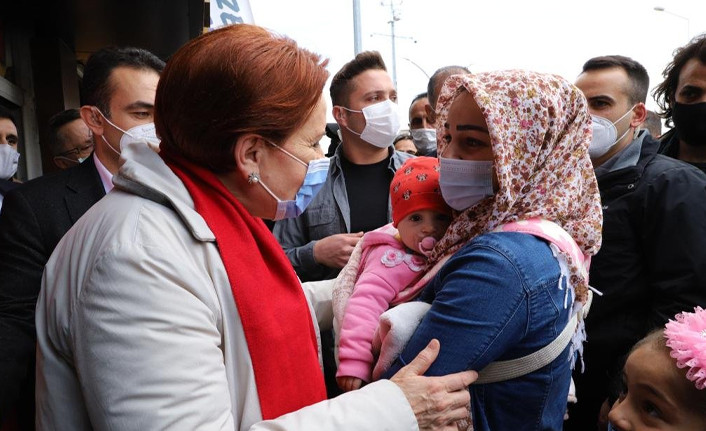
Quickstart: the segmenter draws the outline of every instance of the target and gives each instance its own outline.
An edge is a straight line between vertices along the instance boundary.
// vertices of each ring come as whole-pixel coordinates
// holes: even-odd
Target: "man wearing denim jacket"
[[[331,164],[327,181],[303,214],[297,218],[277,221],[273,233],[284,249],[299,277],[305,282],[335,278],[347,261],[353,249],[364,232],[383,226],[392,220],[388,192],[390,182],[394,173],[410,155],[395,151],[392,142],[400,127],[395,105],[397,94],[380,54],[376,52],[362,52],[348,63],[334,76],[330,88],[334,117],[339,125],[342,142],[331,159]],[[366,118],[376,117],[375,125],[367,123]]]

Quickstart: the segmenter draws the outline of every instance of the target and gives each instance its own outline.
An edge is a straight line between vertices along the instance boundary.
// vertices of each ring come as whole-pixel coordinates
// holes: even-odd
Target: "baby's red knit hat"
[[[437,158],[429,157],[416,157],[407,160],[396,172],[390,185],[390,191],[392,210],[393,226],[397,227],[398,223],[411,213],[420,210],[431,210],[446,214],[451,215],[451,210],[442,197],[439,184],[439,163]]]

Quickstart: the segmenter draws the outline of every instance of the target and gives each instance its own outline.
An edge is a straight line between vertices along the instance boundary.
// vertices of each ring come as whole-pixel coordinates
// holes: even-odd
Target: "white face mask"
[[[142,140],[154,151],[158,153],[159,149],[160,140],[156,135],[156,129],[154,123],[148,123],[135,126],[126,131],[116,125],[103,115],[99,109],[99,112],[104,119],[113,127],[123,133],[120,142],[120,150],[128,142],[135,140]],[[111,150],[113,150],[116,154],[120,155],[120,151],[114,148],[107,140],[103,134],[101,137]]]
[[[0,144],[0,179],[6,180],[12,177],[16,172],[18,168],[18,162],[20,155],[15,148],[7,144]]]
[[[346,127],[351,132],[361,137],[365,141],[379,148],[386,148],[392,145],[394,139],[399,131],[400,125],[398,116],[396,112],[396,104],[388,99],[378,103],[364,107],[361,111],[354,110],[344,107],[342,108],[352,112],[362,113],[366,121],[366,125],[362,133],[357,133]]]
[[[620,137],[617,137],[617,129],[615,125],[628,115],[638,105],[634,105],[622,116],[618,120],[614,122],[602,117],[595,115],[591,115],[593,130],[592,140],[589,146],[589,156],[593,159],[598,158],[604,155],[631,130],[630,126]]]
[[[493,184],[493,161],[480,161],[452,159],[440,157],[440,175],[439,182],[442,195],[447,204],[452,208],[458,211],[462,211],[474,205],[486,197],[494,195]]]
[[[144,140],[151,149],[159,154],[159,148],[160,140],[156,134],[156,128],[154,123],[148,123],[133,127],[126,131],[120,141],[121,148],[128,142],[132,140]]]
[[[437,148],[436,131],[435,129],[413,129],[410,131],[415,145],[420,155],[426,155],[431,153]]]

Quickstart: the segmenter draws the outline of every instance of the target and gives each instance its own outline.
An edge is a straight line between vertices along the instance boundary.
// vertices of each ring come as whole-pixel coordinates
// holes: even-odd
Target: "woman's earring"
[[[248,183],[251,184],[259,182],[260,180],[259,174],[253,172],[248,175]]]

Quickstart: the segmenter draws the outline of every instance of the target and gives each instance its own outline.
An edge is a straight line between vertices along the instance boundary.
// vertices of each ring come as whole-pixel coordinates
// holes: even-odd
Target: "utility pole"
[[[360,0],[353,0],[353,15],[354,37],[354,56],[362,52],[361,26],[360,15]]]
[[[397,88],[396,65],[396,59],[395,22],[400,20],[398,13],[395,8],[394,4],[394,0],[390,0],[391,19],[389,23],[391,27],[391,33],[392,55],[392,72],[393,84],[395,88]]]
[[[398,11],[395,7],[394,2],[396,0],[390,0],[389,4],[391,13],[391,18],[389,22],[391,31],[390,34],[372,33],[371,36],[375,35],[380,36],[391,37],[392,55],[392,77],[394,86],[397,87],[396,64],[396,39],[407,39],[412,40],[414,43],[418,43],[413,37],[405,36],[397,36],[395,32],[395,23],[400,20],[400,16]],[[388,6],[384,1],[380,3],[383,6]]]

